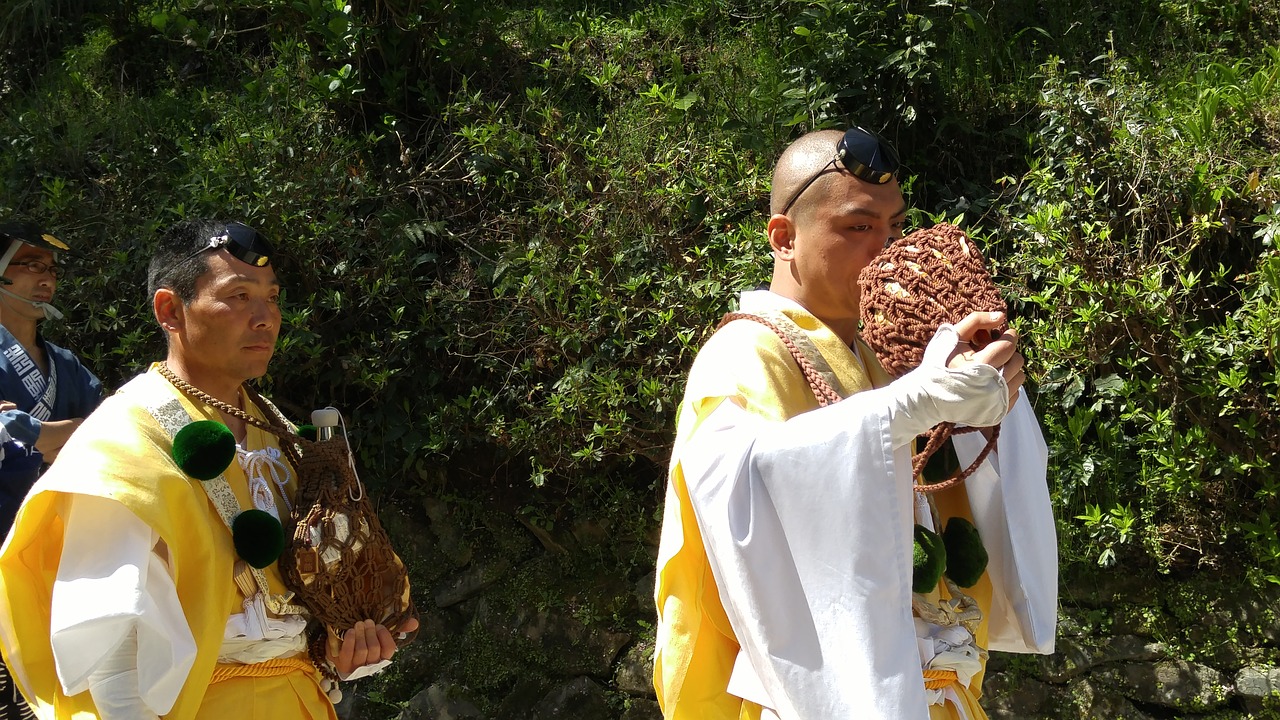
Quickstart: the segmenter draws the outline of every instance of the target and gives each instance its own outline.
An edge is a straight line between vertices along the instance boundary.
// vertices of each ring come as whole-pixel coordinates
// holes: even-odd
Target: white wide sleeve
[[[974,520],[989,556],[988,573],[994,587],[989,627],[988,650],[1048,654],[1054,651],[1057,616],[1058,570],[1056,529],[1047,484],[1047,449],[1037,420],[1024,392],[1002,423],[997,449],[965,483]],[[968,466],[986,443],[978,433],[953,436],[961,466]]]
[[[158,716],[142,699],[139,690],[137,663],[137,639],[136,632],[128,632],[120,645],[99,663],[88,679],[88,687],[100,720],[158,720]]]
[[[107,662],[119,664],[113,653],[132,636],[136,638],[137,692],[152,712],[162,716],[171,709],[186,680],[196,654],[195,640],[187,623],[166,561],[155,552],[158,539],[153,530],[117,501],[75,494],[68,503],[63,549],[52,594],[51,640],[58,677],[68,696],[88,690],[91,676]]]
[[[724,607],[768,703],[783,720],[842,717],[910,719],[928,717],[911,609],[912,480],[907,449],[893,450],[888,396],[881,389],[863,393],[781,423],[764,422],[731,402],[723,402],[704,420],[677,459],[683,472]]]

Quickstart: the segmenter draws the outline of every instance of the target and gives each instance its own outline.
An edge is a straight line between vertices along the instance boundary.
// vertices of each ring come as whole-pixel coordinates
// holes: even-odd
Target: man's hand
[[[328,658],[340,675],[345,676],[360,667],[391,659],[396,649],[395,641],[388,628],[371,620],[358,621],[350,631],[346,632],[339,648],[334,653],[334,638],[330,638]],[[417,629],[419,624],[417,618],[410,618],[401,624],[400,631],[408,633]]]
[[[969,364],[976,363],[987,364],[999,370],[1009,389],[1009,408],[1013,407],[1025,378],[1023,356],[1017,351],[1018,335],[1012,328],[1000,330],[1005,323],[1005,314],[997,312],[973,312],[954,326],[960,340],[947,362],[948,368],[957,369]]]
[[[16,404],[12,402],[0,400],[0,412],[4,412],[17,409]]]

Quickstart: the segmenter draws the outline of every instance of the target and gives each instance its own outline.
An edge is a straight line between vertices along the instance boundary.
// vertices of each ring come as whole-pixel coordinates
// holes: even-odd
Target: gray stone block
[[[486,720],[486,716],[466,697],[462,689],[447,682],[437,682],[413,697],[398,717],[398,720]]]

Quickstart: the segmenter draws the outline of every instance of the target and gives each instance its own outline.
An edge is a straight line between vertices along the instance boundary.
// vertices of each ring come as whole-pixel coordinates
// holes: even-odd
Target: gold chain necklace
[[[281,428],[277,428],[250,415],[241,409],[217,399],[180,378],[164,363],[159,363],[158,368],[159,373],[178,389],[189,396],[202,402],[226,414],[244,421],[274,435],[281,436]]]
[[[301,459],[298,448],[295,443],[302,442],[302,438],[284,426],[272,425],[252,416],[240,409],[217,399],[180,378],[164,363],[158,363],[158,370],[161,375],[183,393],[229,415],[240,419],[279,438],[281,451],[289,458],[295,468],[299,468]],[[258,397],[260,407],[270,405],[247,386],[242,386],[251,403]]]

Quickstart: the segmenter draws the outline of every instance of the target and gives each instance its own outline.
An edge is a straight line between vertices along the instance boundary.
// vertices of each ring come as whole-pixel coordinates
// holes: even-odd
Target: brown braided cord
[[[963,434],[979,431],[979,428],[965,427],[957,429],[953,423],[943,423],[929,430],[925,435],[927,439],[926,446],[913,457],[913,473],[919,478],[929,458],[939,450],[952,435]],[[930,494],[951,488],[963,482],[968,477],[974,473],[994,448],[999,435],[1000,426],[996,425],[991,430],[991,436],[970,466],[944,480],[934,483],[921,483],[916,485],[916,491]]]
[[[926,345],[941,324],[958,322],[974,311],[1008,311],[975,243],[955,225],[941,223],[929,229],[917,231],[893,242],[860,275],[862,336],[891,375],[900,376],[920,365]],[[913,469],[918,478],[929,458],[955,433],[975,431],[972,427],[957,431],[952,423],[944,423],[928,430],[926,447],[913,457]],[[916,486],[922,492],[935,492],[960,483],[977,469],[995,446],[999,433],[999,425],[991,429],[990,437],[972,465],[942,482]]]
[[[724,315],[717,327],[718,329],[735,320],[741,319],[754,321],[771,329],[782,341],[788,351],[799,366],[813,393],[818,402],[820,407],[826,407],[842,399],[839,395],[821,375],[805,355],[799,349],[785,332],[772,322],[762,317],[747,313],[731,312]]]
[[[164,363],[159,363],[158,372],[173,385],[185,394],[228,415],[238,418],[260,429],[292,442],[303,439],[283,426],[274,426],[255,417],[234,406],[220,400],[197,388],[179,377]],[[251,399],[256,401],[262,398],[254,392]],[[243,387],[248,392],[253,392],[247,385]]]
[[[345,439],[339,436],[325,441],[311,441],[296,435],[274,405],[245,384],[246,395],[275,422],[266,423],[192,386],[161,364],[160,373],[183,393],[281,438],[281,450],[287,455],[299,475],[293,514],[285,525],[287,547],[278,562],[284,580],[319,623],[310,643],[311,654],[318,667],[325,667],[325,627],[333,638],[340,638],[359,621],[371,619],[387,628],[400,646],[413,640],[417,631],[398,638],[398,626],[416,615],[405,566],[395,552],[367,496],[357,490],[359,483],[351,464],[351,455]],[[319,544],[311,542],[318,534]],[[336,654],[336,647],[326,648]]]

